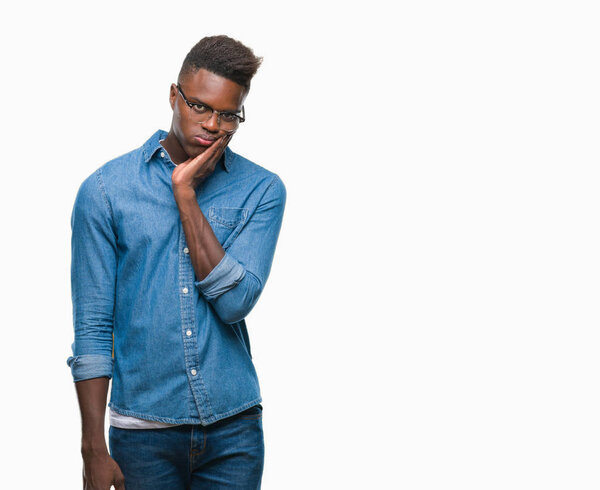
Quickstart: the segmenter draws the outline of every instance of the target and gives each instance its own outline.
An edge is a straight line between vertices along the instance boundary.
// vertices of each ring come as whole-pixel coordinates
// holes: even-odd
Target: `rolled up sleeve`
[[[113,359],[112,360],[114,302],[115,298],[116,266],[116,238],[110,205],[103,186],[101,173],[99,169],[84,181],[77,194],[71,218],[72,235],[71,244],[71,286],[73,309],[74,341],[72,345],[73,355],[66,360],[75,382],[98,377],[112,377]]]
[[[229,324],[241,321],[249,314],[259,298],[269,276],[282,223],[287,195],[286,189],[279,176],[275,175],[270,183],[254,213],[252,214],[235,240],[227,250],[221,262],[201,281],[195,281],[196,285],[223,322]]]
[[[106,377],[111,378],[113,369],[113,359],[105,355],[84,355],[80,356],[72,356],[67,359],[67,363],[71,369],[74,382],[100,377]]]
[[[195,281],[195,284],[201,291],[207,300],[213,300],[239,284],[245,276],[246,271],[239,262],[234,259],[230,254],[226,253],[216,267],[201,281]]]

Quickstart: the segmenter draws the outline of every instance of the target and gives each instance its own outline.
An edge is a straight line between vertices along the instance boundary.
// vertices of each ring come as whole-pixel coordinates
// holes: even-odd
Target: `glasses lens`
[[[211,118],[213,113],[211,108],[208,107],[201,104],[194,104],[193,106],[189,106],[191,119],[196,122],[199,123],[205,122]]]
[[[231,131],[237,129],[239,125],[239,119],[234,115],[225,113],[220,116],[220,128],[227,131]]]
[[[198,105],[194,104],[193,106],[189,107],[191,120],[197,123],[203,123],[209,120],[213,115],[213,110],[209,107],[199,104]],[[239,118],[235,115],[231,113],[218,114],[218,122],[220,129],[227,131],[235,131],[239,126]]]

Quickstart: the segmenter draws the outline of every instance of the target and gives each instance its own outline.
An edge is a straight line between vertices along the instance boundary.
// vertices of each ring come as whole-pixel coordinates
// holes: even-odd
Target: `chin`
[[[187,154],[189,158],[194,158],[200,155],[206,151],[206,149],[207,148],[196,145],[192,145],[185,149]]]

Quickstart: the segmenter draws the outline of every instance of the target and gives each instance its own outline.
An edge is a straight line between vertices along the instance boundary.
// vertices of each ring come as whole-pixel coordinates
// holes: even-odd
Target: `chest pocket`
[[[236,237],[248,218],[249,210],[246,208],[220,207],[210,206],[208,212],[208,220],[215,235],[224,249],[227,249]]]

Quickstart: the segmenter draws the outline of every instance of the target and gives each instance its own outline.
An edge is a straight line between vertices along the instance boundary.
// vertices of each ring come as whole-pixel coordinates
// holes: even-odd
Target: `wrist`
[[[83,441],[81,447],[81,451],[83,458],[91,457],[95,457],[108,454],[108,449],[106,443],[104,439],[96,441]]]
[[[189,186],[185,185],[173,185],[173,191],[176,201],[196,200],[196,194],[195,189]]]

